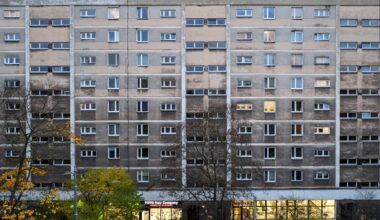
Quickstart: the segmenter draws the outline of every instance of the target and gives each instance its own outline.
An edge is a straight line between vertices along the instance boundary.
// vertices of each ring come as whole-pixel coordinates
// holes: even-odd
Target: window
[[[161,88],[175,88],[176,86],[176,82],[175,80],[171,80],[167,79],[169,80],[162,80],[161,83]]]
[[[144,77],[138,77],[137,80],[138,78],[138,82],[137,89],[148,89],[148,78]]]
[[[186,49],[193,50],[203,50],[204,48],[204,44],[205,46],[204,42],[186,42]]]
[[[118,7],[112,7],[108,8],[108,19],[111,20],[116,20],[120,18],[120,12]]]
[[[301,124],[292,124],[291,135],[292,136],[303,136],[303,125]]]
[[[176,157],[176,152],[173,150],[162,150],[161,153],[161,158],[165,158]]]
[[[161,127],[161,135],[172,135],[176,134],[176,127]]]
[[[330,128],[328,127],[315,127],[314,130],[314,134],[330,134]]]
[[[276,171],[274,170],[265,170],[264,173],[264,181],[267,182],[276,182]]]
[[[374,112],[362,112],[361,115],[360,115],[362,119],[377,119],[379,118],[378,113]]]
[[[264,80],[264,89],[275,89],[276,87],[276,81],[274,77],[265,77]]]
[[[253,36],[252,32],[238,32],[236,37],[238,41],[252,41],[253,37]]]
[[[330,34],[328,33],[315,33],[314,36],[314,40],[317,41],[329,41],[330,39]]]
[[[276,148],[274,147],[265,147],[264,150],[264,159],[276,159]]]
[[[137,7],[137,19],[140,20],[147,20],[148,18],[148,7]]]
[[[303,102],[301,101],[292,101],[292,105],[291,110],[292,113],[302,113],[303,111]]]
[[[142,183],[148,183],[149,181],[149,172],[147,171],[137,171],[137,182]]]
[[[252,17],[253,11],[252,9],[237,9],[236,12],[236,17],[239,18],[243,18]]]
[[[30,73],[48,73],[48,66],[31,66],[30,69]]]
[[[292,177],[291,175],[291,181],[294,182],[298,182],[303,181],[303,172],[300,170],[292,170],[291,173]]]
[[[96,16],[96,10],[94,9],[84,9],[80,10],[80,17],[83,18],[95,18]]]
[[[176,33],[161,33],[160,36],[160,40],[163,41],[176,41]]]
[[[264,38],[263,36],[264,43],[271,43],[275,42],[275,31],[273,30],[266,30],[262,33],[264,33]]]
[[[236,174],[236,180],[239,181],[247,181],[252,180],[252,175],[251,171],[238,171]]]
[[[379,27],[380,25],[380,19],[362,19],[361,21],[361,25],[364,27]]]
[[[52,26],[55,27],[63,27],[70,26],[70,19],[52,19]]]
[[[225,96],[226,94],[226,90],[224,89],[208,89],[208,96]]]
[[[292,61],[291,66],[294,67],[302,67],[303,65],[303,54],[292,54],[291,57],[292,60],[291,63]]]
[[[20,63],[20,58],[18,57],[5,57],[4,60],[4,64],[7,65],[19,65]]]
[[[276,55],[274,54],[264,54],[264,65],[267,66],[275,66],[276,64],[275,65],[276,59]]]
[[[141,43],[145,43],[149,41],[149,31],[147,30],[137,30],[136,35],[136,42]]]
[[[97,154],[96,150],[82,150],[80,151],[81,157],[95,157],[97,156],[96,152]]]
[[[52,49],[55,50],[66,50],[70,49],[70,43],[68,42],[56,42],[52,43]]]
[[[137,136],[148,136],[149,134],[149,128],[148,124],[137,124]]]
[[[274,124],[265,124],[264,127],[264,136],[275,136],[276,134],[276,125]]]
[[[20,156],[20,152],[19,151],[11,150],[6,150],[5,153],[5,157],[19,157]]]
[[[239,126],[238,129],[238,134],[252,134],[252,127],[250,126]]]
[[[237,150],[236,152],[236,156],[239,157],[252,157],[252,151],[250,150]]]
[[[291,18],[294,20],[299,20],[303,18],[303,8],[301,7],[292,7],[291,10]]]
[[[52,66],[52,72],[55,73],[70,73],[70,66]]]
[[[96,128],[94,127],[80,127],[80,131],[81,135],[92,135],[96,134]]]
[[[174,9],[164,9],[160,11],[160,17],[163,18],[175,18],[176,16],[176,10]]]
[[[314,106],[314,110],[319,111],[326,111],[330,110],[330,104],[326,103],[316,103]]]
[[[172,65],[176,64],[176,57],[174,56],[161,56],[161,64],[164,65]]]
[[[208,72],[226,72],[226,66],[224,65],[209,65],[208,68]]]
[[[8,102],[6,104],[6,110],[10,110],[12,111],[16,110],[20,110],[21,106],[20,107],[20,103]]]
[[[357,119],[357,113],[353,113],[341,112],[340,114],[340,118],[343,119]]]
[[[136,110],[138,113],[149,112],[149,106],[148,101],[137,101],[136,106]]]
[[[149,149],[145,147],[141,147],[137,148],[137,159],[149,159]]]
[[[292,83],[291,87],[292,86],[291,88],[295,90],[299,90],[303,89],[303,81],[302,77],[293,77],[292,79]]]
[[[343,27],[354,27],[358,25],[358,20],[356,19],[340,19],[340,26]]]
[[[20,134],[21,129],[18,127],[6,127],[5,129],[5,133],[8,134],[14,135],[15,134]]]
[[[243,88],[252,87],[252,81],[248,80],[238,80],[237,85],[238,88]]]
[[[162,111],[176,111],[176,104],[170,103],[164,103],[166,104],[161,104],[160,109]]]
[[[172,172],[164,172],[166,173],[161,173],[161,181],[175,181],[176,179],[176,174]]]
[[[236,110],[239,111],[251,111],[253,109],[253,105],[251,104],[245,104],[247,103],[242,104],[238,103],[240,104],[236,104]]]
[[[379,49],[379,47],[380,43],[378,42],[362,42],[361,46],[363,50],[378,49]]]
[[[108,136],[120,136],[120,125],[118,124],[109,124],[108,127]]]
[[[314,157],[329,157],[330,155],[330,151],[328,150],[315,150],[314,153]]]
[[[20,81],[18,80],[5,80],[5,87],[8,88],[16,88],[20,87]]]
[[[30,45],[30,49],[33,50],[48,50],[49,48],[49,43],[45,42],[31,42]]]
[[[208,49],[211,50],[222,50],[226,49],[226,42],[224,41],[215,41],[211,42],[208,42]]]
[[[49,19],[30,19],[30,26],[33,27],[47,27],[49,24]]]
[[[196,18],[194,19],[186,19],[186,26],[203,26],[205,21],[204,19],[200,18]]]
[[[329,17],[330,15],[330,10],[328,9],[314,9],[314,17]]]
[[[315,65],[330,65],[330,58],[326,56],[319,56],[315,57]]]
[[[119,77],[109,77],[108,80],[108,89],[111,90],[118,90],[119,88]]]
[[[204,66],[198,65],[190,65],[192,66],[187,65],[186,68],[186,72],[189,73],[200,73],[204,72]]]
[[[96,32],[80,32],[80,39],[83,40],[95,40],[96,38]]]
[[[319,88],[329,88],[330,86],[330,80],[316,80],[314,84],[314,87]]]
[[[108,42],[113,43],[119,42],[119,31],[108,31]]]
[[[276,111],[276,101],[264,101],[264,112],[267,113],[275,113]]]
[[[96,104],[94,103],[81,103],[80,105],[80,109],[83,111],[95,111],[96,109]]]
[[[302,43],[303,41],[303,31],[291,31],[291,42],[294,43]]]
[[[143,67],[148,66],[149,62],[149,58],[148,54],[143,53],[145,54],[140,53],[142,54],[137,54],[137,66]]]
[[[203,96],[204,94],[204,90],[202,89],[190,89],[186,90],[186,95],[189,96]]]
[[[357,136],[340,136],[340,142],[357,142]]]
[[[92,65],[96,63],[96,57],[94,56],[84,56],[80,57],[80,63],[84,65]]]
[[[225,20],[224,18],[221,18],[217,19],[207,19],[207,22],[208,26],[225,26],[226,24]]]
[[[275,8],[273,7],[264,7],[263,10],[263,18],[266,19],[275,19]]]
[[[110,100],[112,101],[108,101],[108,112],[112,113],[116,113],[119,112],[119,101],[115,100]]]
[[[53,165],[55,166],[59,166],[70,165],[70,160],[56,159],[53,160]]]
[[[108,147],[108,159],[120,159],[120,151],[119,147]]]
[[[343,73],[357,73],[358,69],[358,66],[354,66],[350,65],[351,66],[347,65],[343,65],[341,66],[340,67],[340,72]]]
[[[118,66],[119,64],[119,54],[108,54],[108,65],[111,66]]]
[[[20,18],[21,14],[20,10],[4,10],[3,13],[3,17],[6,19],[16,19]]]
[[[237,57],[236,63],[239,64],[252,64],[252,60],[253,62],[252,56],[237,56]]]
[[[16,42],[20,41],[20,34],[18,33],[5,33],[4,36],[4,41],[7,42]]]
[[[379,73],[380,71],[380,66],[361,66],[360,69],[362,73]]]
[[[327,171],[317,171],[314,176],[314,179],[317,180],[328,180],[329,178],[329,172]]]
[[[344,50],[345,49],[355,49],[356,51],[357,47],[357,43],[355,42],[341,42],[340,45],[340,49]]]
[[[303,148],[301,147],[292,147],[291,150],[291,159],[303,159]]]

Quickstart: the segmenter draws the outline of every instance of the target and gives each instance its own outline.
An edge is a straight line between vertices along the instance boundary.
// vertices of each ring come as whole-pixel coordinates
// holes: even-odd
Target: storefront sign
[[[172,201],[146,201],[144,202],[146,206],[153,207],[170,207],[177,206],[178,204],[178,202]]]

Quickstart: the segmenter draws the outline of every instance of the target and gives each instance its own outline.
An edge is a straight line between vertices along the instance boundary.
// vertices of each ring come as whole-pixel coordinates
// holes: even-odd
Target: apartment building
[[[187,215],[180,203],[163,199],[160,193],[173,187],[198,186],[189,174],[207,162],[194,153],[204,138],[203,129],[193,129],[205,118],[224,130],[226,137],[217,140],[219,148],[233,156],[231,160],[220,159],[222,165],[232,167],[225,177],[231,188],[255,190],[255,200],[263,200],[257,219],[269,219],[278,217],[280,211],[291,206],[284,199],[306,199],[298,205],[304,207],[319,206],[321,216],[335,220],[335,200],[358,198],[354,191],[361,188],[379,189],[380,72],[380,7],[377,1],[238,1],[137,1],[9,1],[0,3],[0,35],[4,36],[0,44],[0,87],[13,90],[25,90],[30,96],[32,107],[28,120],[37,121],[45,117],[36,111],[44,101],[54,108],[49,116],[57,125],[72,124],[72,132],[86,140],[86,145],[76,145],[65,138],[49,132],[33,137],[30,148],[34,164],[49,169],[45,176],[32,178],[38,187],[64,187],[64,182],[72,176],[76,166],[79,171],[91,168],[119,166],[127,169],[145,196],[150,211],[142,213],[141,218],[148,219],[154,215],[173,218]],[[5,168],[14,166],[18,152],[3,137],[0,150],[0,165]],[[233,202],[231,213],[234,219],[244,219],[242,215],[253,213],[253,202]],[[1,113],[3,128],[2,135],[18,135],[18,126],[6,124],[7,112],[18,108],[10,102]],[[237,144],[229,133],[233,129],[246,142]]]

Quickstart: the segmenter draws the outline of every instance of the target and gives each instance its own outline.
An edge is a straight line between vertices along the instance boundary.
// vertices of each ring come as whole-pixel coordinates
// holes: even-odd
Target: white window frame
[[[274,170],[265,170],[264,173],[264,182],[269,183],[275,183],[276,181],[276,171]],[[273,178],[270,177],[273,176]]]
[[[244,149],[240,149],[236,151],[236,156],[239,157],[245,158],[250,157],[252,157],[252,150]]]
[[[253,39],[253,33],[251,32],[238,32],[236,35],[237,42],[238,41],[252,41]]]
[[[303,18],[303,7],[291,7],[291,18],[294,20],[302,20]]]
[[[329,150],[321,149],[316,149],[314,152],[314,157],[330,157],[330,152]]]
[[[314,180],[329,180],[330,176],[329,177],[329,172],[327,171],[318,171],[316,172],[315,172],[314,176]]]
[[[316,64],[314,65],[330,65],[331,61],[330,57],[324,56],[316,56],[315,59],[314,63]]]
[[[176,106],[177,107],[175,103],[164,103],[160,105],[160,111],[175,111],[177,110]]]
[[[176,33],[161,33],[160,36],[160,40],[163,41],[176,41]]]
[[[236,181],[252,181],[252,172],[250,171],[237,171],[236,174]]]
[[[149,171],[146,171],[140,170],[138,171],[137,172],[137,182],[140,183],[149,183]]]
[[[314,87],[317,88],[330,88],[331,82],[330,80],[324,79],[316,79],[314,83]]]
[[[136,42],[139,43],[145,43],[149,42],[149,31],[147,30],[137,30],[136,33]],[[144,39],[144,33],[146,33],[146,39]]]
[[[6,19],[16,19],[20,18],[21,15],[21,11],[19,10],[4,10],[3,13],[3,18]]]
[[[136,19],[141,20],[148,20],[149,18],[149,8],[147,7],[137,7],[136,10],[137,10]]]
[[[238,129],[238,134],[251,134],[253,133],[253,129],[252,126],[244,125],[243,126],[239,126]]]
[[[21,37],[20,33],[4,33],[4,41],[7,42],[19,42],[21,38]]]
[[[20,134],[21,129],[18,127],[5,127],[5,134],[10,135],[16,135]]]
[[[136,153],[137,151],[137,159],[140,160],[148,160],[149,158],[149,148],[147,147],[138,147]],[[147,156],[146,156],[143,154],[147,153]],[[146,150],[148,152],[143,152]]]
[[[97,157],[97,151],[95,150],[81,150],[80,153],[80,157],[89,158],[93,157]]]
[[[119,90],[120,88],[120,78],[118,77],[109,77],[107,80],[107,89],[110,90]],[[113,86],[111,85],[114,84]]]
[[[96,32],[80,32],[80,39],[83,40],[96,40]]]
[[[141,53],[137,54],[137,66],[142,67],[147,67],[149,64],[149,55],[146,53]]]
[[[236,9],[236,14],[235,14],[237,18],[251,18],[253,15],[253,10],[251,9],[238,9],[240,8]]]
[[[314,127],[314,134],[317,135],[329,135],[331,132],[331,128],[327,126],[323,126],[325,127]],[[325,131],[327,128],[327,132]]]
[[[137,79],[138,83],[137,81],[138,86],[137,84],[137,89],[141,90],[145,90],[149,89],[149,82],[147,77],[138,77]]]
[[[303,31],[298,30],[295,30],[291,31],[291,43],[303,43]]]
[[[303,88],[303,78],[301,77],[292,77],[291,82],[291,89],[294,90],[302,90]]]
[[[96,104],[94,103],[81,103],[80,106],[80,110],[83,111],[96,111]]]
[[[318,17],[322,18],[325,17],[329,17],[330,15],[330,10],[328,9],[314,9],[314,17]]]
[[[109,100],[108,103],[108,113],[119,113],[120,111],[120,101],[118,100]]]
[[[160,10],[160,18],[176,18],[176,10],[174,9],[164,9]]]
[[[108,30],[107,36],[108,42],[111,43],[118,43],[120,40],[120,34],[119,30],[110,30],[109,32]],[[113,37],[111,37],[111,34],[113,34]]]
[[[161,88],[175,88],[176,86],[176,81],[173,79],[168,80],[170,79],[166,80],[162,80],[161,83]]]
[[[276,89],[276,78],[274,77],[265,77],[264,80],[264,88],[265,90],[269,90]],[[273,87],[271,87],[271,82],[273,79]]]
[[[291,147],[291,159],[294,160],[302,160],[303,158],[303,154],[304,150],[303,147]],[[300,153],[300,155],[297,154]],[[298,151],[299,150],[301,151]]]
[[[107,54],[107,64],[110,66],[115,66],[113,67],[119,66],[120,62],[120,55],[117,53],[111,53]],[[111,63],[110,60],[112,59],[110,59],[113,55],[114,60],[115,59],[114,63]]]
[[[85,65],[92,65],[96,64],[96,56],[81,56],[80,59],[80,64]]]
[[[303,180],[303,171],[301,170],[292,170],[291,173],[291,181],[294,182],[302,182]],[[297,178],[298,174],[300,174],[300,179]]]
[[[315,33],[314,36],[314,40],[317,41],[329,41],[330,39],[330,33]]]
[[[107,12],[107,16],[108,20],[116,20],[120,19],[120,8],[118,7],[108,7]]]
[[[263,19],[268,20],[272,20],[276,19],[276,8],[274,7],[264,7],[263,10]],[[273,9],[273,16],[274,17],[270,16],[270,10]]]
[[[252,81],[250,80],[238,80],[237,83],[237,87],[240,88],[248,88],[252,87]]]
[[[18,57],[5,57],[4,60],[4,65],[20,65],[20,58]]]
[[[253,60],[253,57],[251,56],[237,56],[236,59],[236,64],[252,64]]]
[[[264,30],[263,35],[263,42],[266,43],[274,43],[276,40],[276,31],[274,30]]]
[[[315,103],[314,106],[314,110],[317,111],[329,111],[330,109],[330,104],[328,103]]]
[[[175,158],[176,156],[176,151],[172,150],[161,150],[161,158]]]
[[[267,160],[275,160],[276,158],[276,147],[265,147],[264,150],[264,159]],[[271,155],[270,152],[273,151],[274,153],[273,157],[269,156]]]
[[[80,127],[80,134],[83,135],[95,135],[96,133],[96,128],[94,127]]]
[[[149,102],[147,101],[140,101],[142,100],[136,102],[136,112],[139,113],[145,113],[149,112]],[[144,106],[146,103],[146,109],[145,111]]]
[[[263,112],[266,113],[276,113],[277,102],[274,100],[264,100],[263,108]],[[269,103],[267,102],[274,103],[274,108],[273,110],[267,109],[266,108],[266,103]]]
[[[120,136],[120,125],[115,123],[111,123],[113,124],[108,124],[108,136]]]
[[[136,129],[136,135],[139,136],[149,136],[149,125],[147,124],[137,124]],[[147,132],[145,133],[144,131],[145,127]]]
[[[303,136],[303,124],[292,124],[291,127],[292,127],[291,132],[291,136]],[[300,126],[301,128],[301,133],[297,133],[297,127]]]
[[[264,65],[269,67],[276,66],[276,54],[272,53],[267,53],[269,54],[264,54]]]
[[[175,65],[176,63],[176,56],[161,56],[161,64],[164,65]]]
[[[276,136],[276,124],[264,124],[264,136]],[[271,133],[271,131],[270,133],[271,129],[272,125],[274,129],[274,133]]]
[[[83,18],[95,18],[96,16],[96,9],[80,9],[80,17]]]
[[[161,135],[175,135],[177,130],[176,127],[163,126],[165,127],[161,127]]]
[[[299,100],[292,100],[291,105],[291,112],[294,113],[302,113],[303,111],[303,101]],[[299,107],[298,104],[300,103],[301,108],[299,110],[298,107]]]
[[[108,147],[108,159],[113,160],[120,159],[120,148],[116,146],[111,146],[113,147]],[[114,156],[111,157],[111,152],[113,152]]]

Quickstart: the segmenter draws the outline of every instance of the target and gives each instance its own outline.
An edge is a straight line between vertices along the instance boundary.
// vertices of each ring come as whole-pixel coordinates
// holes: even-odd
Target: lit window
[[[265,170],[264,173],[264,181],[267,182],[276,182],[276,171],[274,170]]]
[[[264,127],[264,136],[275,136],[276,134],[276,125],[274,124],[265,124]]]
[[[149,149],[145,147],[141,147],[137,148],[137,159],[149,159]]]
[[[118,7],[110,7],[112,8],[108,8],[108,19],[111,20],[116,20],[120,18],[120,12]]]
[[[301,77],[293,77],[291,81],[291,89],[296,90],[302,90],[303,88],[303,78]]]
[[[272,113],[276,112],[276,102],[274,101],[264,101],[264,112],[267,113]]]
[[[144,77],[140,77],[139,76],[138,81],[137,89],[148,89],[148,78]]]
[[[274,147],[265,147],[264,150],[264,159],[268,160],[269,159],[276,159],[276,148]]]
[[[274,77],[265,77],[264,80],[264,89],[275,89],[276,87],[276,81]]]
[[[175,18],[176,16],[176,10],[174,9],[163,9],[165,10],[161,10],[160,13],[160,17],[163,18]]]
[[[301,101],[292,101],[292,105],[291,112],[294,113],[302,113],[303,111],[303,102]]]
[[[111,66],[118,66],[119,64],[119,54],[108,54],[108,65]]]
[[[328,127],[315,127],[314,130],[314,134],[330,134],[330,128]]]
[[[148,183],[149,181],[149,172],[147,171],[137,171],[137,182],[142,183]]]
[[[136,106],[136,111],[139,113],[149,112],[149,106],[148,101],[137,101]]]
[[[108,127],[108,136],[119,136],[120,134],[120,125],[118,124],[109,124]]]
[[[3,13],[3,17],[6,19],[16,19],[20,18],[21,14],[20,10],[4,10]]]
[[[291,42],[294,43],[302,43],[303,41],[303,31],[291,31]]]
[[[80,17],[85,18],[92,18],[96,17],[96,10],[94,9],[84,9],[80,10]]]
[[[119,77],[109,77],[108,80],[108,89],[111,90],[118,90],[119,88]]]
[[[263,18],[266,19],[275,19],[275,8],[273,7],[264,7],[263,10]]]
[[[119,101],[115,100],[110,100],[112,101],[108,101],[108,112],[112,113],[116,113],[119,112],[120,108],[119,107]]]
[[[273,30],[266,30],[262,33],[264,33],[264,38],[263,36],[264,42],[265,43],[271,43],[275,42],[275,31]]]
[[[291,10],[291,15],[292,19],[296,19],[298,20],[303,18],[303,8],[301,7],[292,7]]]
[[[251,111],[253,109],[252,104],[236,104],[236,110],[241,111]]]
[[[137,7],[137,19],[140,20],[147,20],[148,18],[148,7]]]
[[[137,30],[136,35],[136,42],[141,43],[145,43],[149,41],[149,31],[147,30]]]
[[[149,128],[148,124],[137,124],[137,136],[148,136],[149,134]]]
[[[276,64],[275,65],[276,59],[276,55],[274,54],[264,54],[264,65],[267,66],[275,66]]]
[[[315,87],[318,88],[329,88],[330,86],[330,80],[316,80],[314,84]]]
[[[149,59],[148,54],[137,54],[137,66],[144,67],[144,66],[148,66],[149,63]]]
[[[301,147],[292,147],[291,150],[291,159],[303,159],[303,148]]]
[[[291,173],[291,178],[292,176],[291,181],[294,182],[298,182],[303,181],[303,172],[300,170],[292,170]]]
[[[303,136],[303,125],[301,124],[292,124],[291,136]]]
[[[239,18],[243,18],[252,17],[253,11],[252,9],[237,9],[236,12],[236,17]]]
[[[238,41],[252,41],[253,37],[253,36],[252,32],[238,32],[236,37]]]
[[[119,31],[108,31],[108,42],[112,43],[119,42]]]
[[[108,147],[108,159],[120,159],[120,151],[119,147]]]

